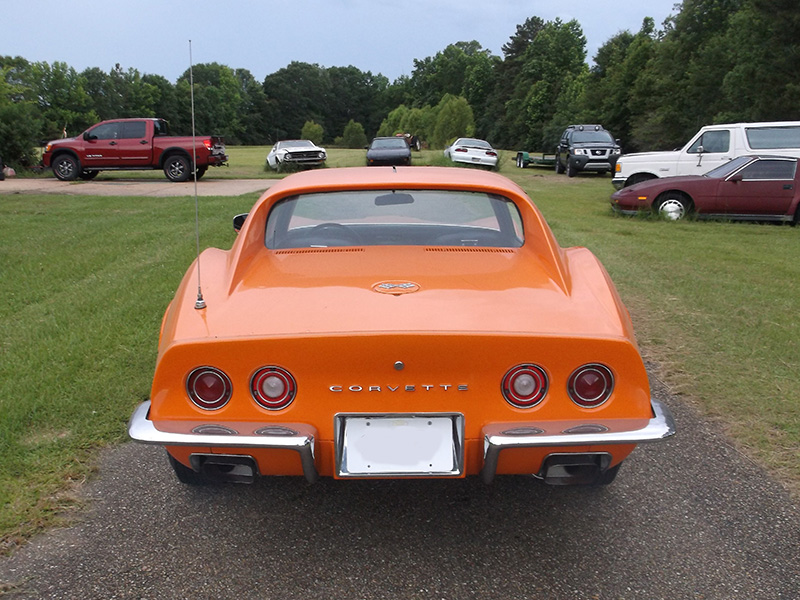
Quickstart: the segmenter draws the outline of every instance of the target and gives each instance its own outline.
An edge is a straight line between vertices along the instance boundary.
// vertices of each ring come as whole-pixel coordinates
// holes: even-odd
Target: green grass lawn
[[[194,255],[194,200],[189,198],[0,195],[0,347],[0,550],[56,522],[63,509],[75,501],[73,490],[93,472],[98,449],[126,440],[126,422],[135,405],[148,397],[161,315]],[[800,492],[800,324],[800,229],[786,226],[700,222],[670,223],[652,219],[615,217],[609,210],[610,176],[585,175],[571,179],[540,169],[516,170],[510,153],[503,153],[500,171],[521,183],[544,213],[562,245],[586,245],[603,260],[632,314],[644,355],[658,364],[660,376],[708,415],[723,422],[738,445]],[[229,218],[249,209],[257,196],[201,198],[201,245],[229,248],[234,239]],[[229,175],[249,178],[274,176],[262,170],[267,148],[231,148]],[[332,150],[328,166],[363,165],[363,150]],[[441,151],[414,154],[416,164],[441,164]],[[164,177],[159,171],[139,176]]]

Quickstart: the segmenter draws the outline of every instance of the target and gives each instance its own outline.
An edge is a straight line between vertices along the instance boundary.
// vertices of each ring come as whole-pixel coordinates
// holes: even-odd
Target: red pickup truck
[[[107,120],[93,126],[77,137],[56,140],[47,144],[43,157],[44,167],[52,167],[54,174],[59,180],[68,181],[78,178],[91,179],[103,170],[141,170],[162,169],[169,180],[176,182],[186,181],[192,174],[193,157],[196,156],[197,178],[201,177],[209,166],[222,166],[228,159],[223,139],[216,136],[195,136],[193,150],[193,138],[189,136],[181,137],[169,136],[167,122],[161,119],[138,118]]]

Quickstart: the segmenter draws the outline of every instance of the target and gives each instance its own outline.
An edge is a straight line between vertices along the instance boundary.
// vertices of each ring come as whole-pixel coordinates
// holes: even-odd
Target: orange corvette
[[[206,249],[186,274],[163,318],[151,399],[138,407],[131,419],[128,432],[135,441],[165,446],[178,479],[187,483],[220,480],[247,482],[260,475],[303,475],[312,482],[319,476],[339,478],[461,477],[478,474],[488,483],[497,474],[531,474],[553,484],[607,484],[637,444],[665,439],[675,432],[669,409],[650,397],[648,378],[636,344],[629,316],[604,268],[586,248],[560,248],[537,208],[520,187],[500,175],[467,169],[426,167],[366,167],[305,172],[287,177],[264,194],[248,214],[233,220],[239,234],[231,250]]]

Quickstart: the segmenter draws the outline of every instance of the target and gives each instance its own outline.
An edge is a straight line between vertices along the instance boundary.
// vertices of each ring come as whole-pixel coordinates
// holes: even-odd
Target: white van
[[[704,126],[680,151],[635,153],[622,156],[616,163],[616,169],[612,184],[618,189],[649,179],[682,175],[695,175],[702,174],[740,155],[765,154],[800,157],[800,121],[787,122],[743,123]]]

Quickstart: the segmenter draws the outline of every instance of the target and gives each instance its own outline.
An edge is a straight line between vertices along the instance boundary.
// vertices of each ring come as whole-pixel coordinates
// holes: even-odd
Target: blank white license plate
[[[339,476],[429,476],[458,475],[461,469],[461,452],[460,415],[416,416],[342,417],[339,430]]]

